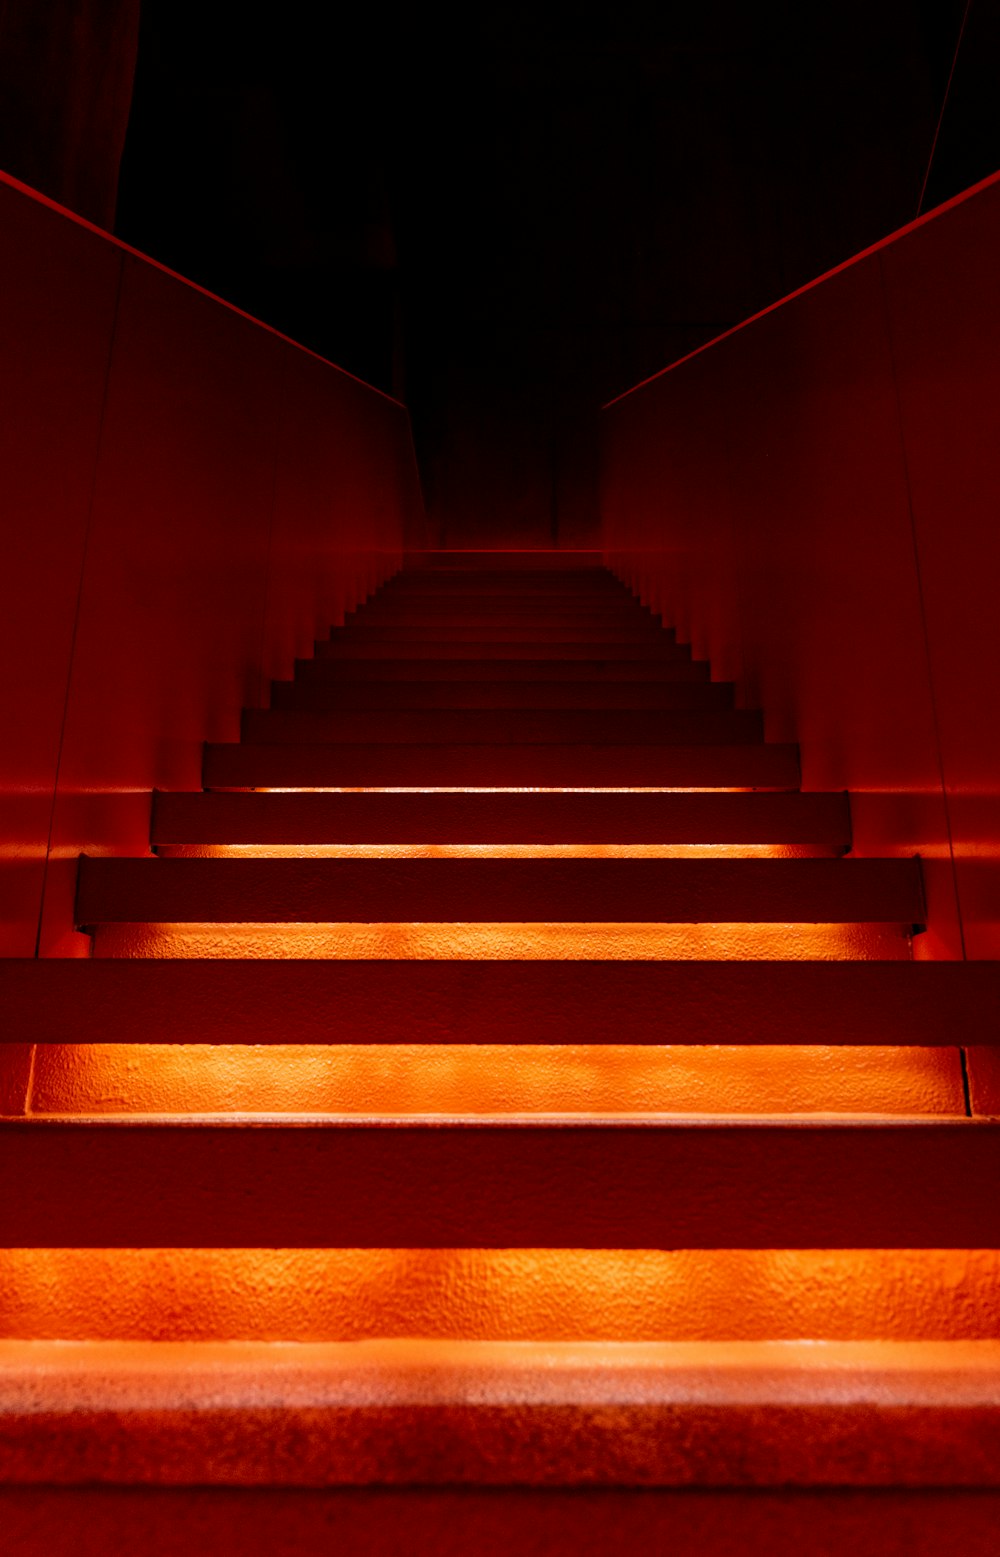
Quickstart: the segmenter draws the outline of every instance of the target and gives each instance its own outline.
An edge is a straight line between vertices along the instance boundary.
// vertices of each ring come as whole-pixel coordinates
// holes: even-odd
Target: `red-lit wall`
[[[420,539],[420,501],[406,412],[401,406],[0,176],[0,495],[3,550],[0,592],[0,956],[83,954],[88,944],[71,929],[76,856],[82,851],[135,854],[147,851],[151,790],[199,788],[203,741],[237,738],[240,707],[260,702],[270,676],[290,674],[293,658],[400,564],[405,535]]]
[[[917,956],[988,958],[1000,955],[1000,371],[1000,174],[613,403],[604,413],[602,498],[605,554],[611,565],[712,661],[715,675],[738,678],[746,702],[765,709],[768,739],[800,739],[805,788],[851,789],[856,851],[925,857],[930,931],[914,942]]]

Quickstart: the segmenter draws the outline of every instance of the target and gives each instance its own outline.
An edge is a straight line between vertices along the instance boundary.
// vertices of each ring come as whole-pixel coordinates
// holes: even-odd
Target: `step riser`
[[[667,711],[656,713],[621,711],[604,712],[547,710],[534,711],[341,711],[333,713],[278,709],[244,711],[241,730],[243,741],[260,744],[418,744],[441,743],[527,744],[676,745],[729,745],[762,742],[763,723],[759,712],[743,710]]]
[[[547,642],[599,645],[605,643],[657,646],[674,643],[674,637],[654,623],[613,620],[577,622],[561,619],[552,622],[535,618],[508,624],[478,619],[465,624],[455,624],[447,620],[438,620],[425,623],[408,623],[394,617],[390,623],[350,622],[333,630],[330,636],[334,644],[363,644],[380,641],[414,644],[429,641],[464,643],[486,641],[494,643]]]
[[[733,708],[733,687],[727,683],[606,685],[515,682],[451,683],[445,682],[343,685],[304,678],[294,682],[273,682],[270,699],[271,709],[325,712],[348,710],[458,709],[479,710],[548,710],[561,712],[575,709],[601,711],[713,711]]]
[[[633,592],[611,572],[601,568],[532,570],[517,568],[457,568],[414,571],[396,574],[376,590],[377,598],[393,598],[397,596],[446,593],[472,599],[481,594],[495,592],[508,594],[519,600],[536,595],[594,597],[635,599]]]
[[[958,1042],[979,1042],[1000,1031],[1000,969],[991,964],[659,962],[279,961],[67,960],[0,963],[0,990],[6,1043],[186,1044],[192,1040],[192,1012],[197,1012],[198,1032],[218,1044],[608,1044],[944,1046]]]
[[[919,869],[913,861],[634,859],[455,859],[443,860],[187,859],[144,860],[82,859],[77,902],[77,923],[86,926],[114,922],[184,923],[780,923],[921,922],[924,914]]]
[[[669,1552],[671,1557],[710,1557],[709,1537],[720,1551],[765,1552],[771,1557],[850,1553],[855,1557],[939,1557],[950,1550],[968,1557],[993,1557],[1000,1506],[1000,1493],[943,1486],[940,1473],[930,1486],[890,1486],[873,1491],[792,1487],[765,1492],[741,1486],[687,1490],[588,1485],[562,1490],[521,1485],[449,1488],[308,1487],[247,1488],[245,1474],[234,1488],[132,1486],[124,1499],[116,1486],[0,1489],[0,1512],[12,1553],[44,1553],[46,1557],[102,1557],[119,1550],[151,1552],[147,1532],[157,1532],[156,1557],[214,1557],[230,1549],[248,1557],[327,1552],[335,1530],[338,1554],[406,1552],[411,1557],[473,1552],[479,1557],[576,1553],[606,1557],[628,1550]],[[940,1438],[939,1418],[928,1423],[927,1441]],[[837,1435],[853,1437],[856,1419],[847,1419]],[[956,1456],[976,1430],[975,1424],[956,1441]],[[633,1436],[630,1424],[613,1429],[619,1440]],[[753,1433],[742,1420],[733,1425],[745,1438]],[[785,1428],[785,1439],[797,1437],[797,1425]]]
[[[423,660],[417,656],[384,660],[353,661],[346,664],[326,658],[296,661],[296,682],[305,685],[314,683],[363,688],[368,683],[480,683],[500,681],[512,687],[540,683],[565,683],[615,687],[622,684],[645,685],[710,682],[710,666],[705,662],[694,662],[684,657],[656,661],[556,660]]]
[[[670,663],[689,659],[689,651],[665,638],[648,641],[625,642],[584,640],[532,640],[495,642],[479,638],[450,642],[443,640],[409,640],[397,635],[377,634],[369,641],[319,640],[315,648],[316,658],[344,661],[405,658],[409,648],[423,660],[471,659],[476,661],[535,660],[573,661],[614,660],[626,662],[644,662],[651,659]]]
[[[441,626],[462,629],[487,625],[503,629],[539,628],[546,632],[552,627],[589,631],[600,637],[604,629],[642,629],[649,633],[674,636],[673,630],[664,628],[660,620],[635,603],[576,605],[545,602],[519,607],[507,602],[480,601],[472,605],[464,600],[460,603],[437,602],[380,604],[374,602],[346,614],[343,630],[358,626],[373,629],[418,628],[423,629]]]
[[[152,835],[154,845],[205,843],[399,843],[624,844],[631,843],[815,845],[845,851],[851,842],[847,796],[814,794],[608,794],[313,794],[259,795],[231,794],[160,794],[155,798]]]
[[[1000,1246],[1000,1126],[993,1124],[709,1124],[705,1125],[513,1124],[254,1125],[94,1123],[7,1122],[0,1126],[0,1181],[21,1186],[0,1203],[0,1247],[376,1248],[847,1249],[995,1248]]]
[[[273,747],[235,744],[206,746],[203,781],[208,789],[331,789],[369,787],[657,787],[667,789],[796,789],[799,782],[798,752],[795,746],[753,745],[730,747],[544,747],[436,746],[332,748],[318,745]]]

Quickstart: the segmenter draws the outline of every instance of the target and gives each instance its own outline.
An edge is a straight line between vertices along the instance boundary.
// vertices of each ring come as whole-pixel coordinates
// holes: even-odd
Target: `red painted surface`
[[[858,853],[924,856],[931,930],[914,948],[923,957],[995,957],[1000,947],[1000,828],[997,735],[991,713],[1000,662],[993,626],[1000,468],[994,409],[1000,389],[1000,317],[993,278],[1000,255],[1000,182],[993,180],[616,401],[605,413],[604,537],[610,561],[719,674],[740,681],[747,702],[766,708],[768,739],[799,739],[805,789],[851,789],[855,847]]]
[[[860,961],[568,961],[261,959],[107,959],[61,959],[53,966],[30,959],[0,962],[0,991],[7,1047],[65,1043],[70,1025],[79,1044],[184,1044],[208,1034],[214,1044],[601,1045],[798,1045],[807,1033],[810,1045],[946,1045],[977,1025],[1000,1031],[1000,968],[984,963],[969,968],[948,962]]]
[[[0,479],[3,489],[4,564],[0,574],[0,850],[0,955],[34,954],[74,621],[85,543],[121,256],[80,226],[0,185],[0,293],[5,301],[0,313]]]
[[[142,1550],[146,1557],[213,1557],[232,1549],[250,1557],[295,1557],[310,1550],[373,1553],[403,1549],[419,1557],[464,1557],[472,1549],[483,1557],[549,1557],[564,1550],[578,1557],[615,1557],[629,1549],[669,1551],[672,1557],[743,1557],[749,1551],[775,1557],[844,1557],[938,1557],[952,1549],[968,1557],[995,1557],[1000,1496],[993,1490],[905,1489],[792,1491],[581,1489],[558,1491],[517,1488],[384,1490],[352,1489],[112,1488],[5,1489],[0,1495],[6,1545],[11,1557],[102,1557],[116,1549]]]
[[[1000,955],[1000,722],[996,717],[1000,664],[1000,525],[1000,298],[995,281],[1000,254],[1000,185],[994,187],[885,251],[883,261],[890,340],[895,370],[944,780],[967,954],[971,959]]]
[[[0,955],[47,954],[85,955],[89,947],[71,925],[76,856],[81,852],[138,854],[148,849],[150,791],[199,785],[203,741],[236,735],[241,705],[259,703],[267,677],[289,674],[295,655],[400,564],[405,529],[419,524],[419,498],[404,408],[16,185],[0,179],[0,282],[3,292],[3,504],[11,548],[0,586],[4,814],[0,876]]]
[[[924,921],[919,864],[908,860],[547,858],[387,859],[230,858],[133,860],[83,858],[78,865],[77,922],[88,927],[105,923],[458,923],[816,923],[887,922],[910,926]]]
[[[995,1187],[1000,1169],[1000,1123],[912,1117],[902,1122],[800,1117],[779,1123],[722,1115],[696,1122],[665,1122],[652,1114],[641,1123],[597,1116],[551,1122],[543,1116],[395,1118],[384,1114],[368,1124],[340,1117],[211,1121],[162,1119],[154,1124],[124,1117],[6,1121],[0,1134],[0,1176],[24,1189],[0,1205],[0,1248],[239,1248],[900,1249],[995,1249],[1000,1239],[1000,1212]]]

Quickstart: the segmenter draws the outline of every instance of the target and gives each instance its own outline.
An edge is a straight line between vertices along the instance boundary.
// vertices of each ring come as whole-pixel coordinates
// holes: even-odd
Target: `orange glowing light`
[[[794,960],[909,960],[911,940],[900,927],[881,924],[794,924],[414,923],[281,924],[107,924],[96,927],[93,954],[98,957],[179,957],[403,959],[418,958],[519,959],[528,958],[646,960],[711,959]]]
[[[836,851],[828,847],[807,845],[678,843],[574,844],[473,843],[293,844],[222,843],[160,846],[157,851],[162,857],[224,858],[229,857],[286,858],[371,858],[388,859],[411,858],[633,858],[637,859],[702,858],[780,858],[831,857]]]
[[[683,1116],[804,1114],[965,1115],[958,1049],[922,1047],[779,1046],[479,1045],[462,1041],[430,1045],[215,1045],[202,1041],[197,1014],[192,1017],[191,1043],[168,1045],[38,1045],[30,1109],[33,1115],[274,1115],[453,1118],[658,1118]]]
[[[17,1249],[0,1252],[0,1334],[9,1339],[260,1340],[356,1340],[392,1336],[492,1340],[597,1340],[940,1339],[990,1339],[1000,1333],[1000,1255],[997,1251],[887,1250],[708,1251],[181,1249]]]
[[[633,786],[501,786],[447,785],[441,786],[419,785],[375,786],[297,786],[259,787],[249,790],[244,786],[242,790],[235,786],[216,786],[221,790],[267,794],[333,793],[424,794],[618,794],[660,793],[669,794],[692,793],[753,793],[745,786]],[[761,785],[756,788],[765,791],[769,786]]]

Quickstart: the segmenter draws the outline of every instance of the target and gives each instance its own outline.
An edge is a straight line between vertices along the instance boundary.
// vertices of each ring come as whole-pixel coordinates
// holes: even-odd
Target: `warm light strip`
[[[695,959],[841,960],[846,959],[906,960],[910,955],[910,939],[900,927],[881,924],[417,923],[259,924],[146,924],[101,924],[94,934],[94,956],[104,957],[337,958],[382,959],[419,958],[519,959],[528,958],[658,960]]]
[[[917,1250],[710,1250],[706,1251],[183,1249],[19,1249],[0,1252],[0,1336],[13,1339],[231,1340],[240,1339],[356,1340],[386,1336],[542,1340],[989,1339],[1000,1333],[1000,1254],[995,1251]]]
[[[743,843],[720,844],[706,843],[581,843],[534,844],[516,843],[448,843],[312,843],[308,844],[234,843],[178,844],[159,846],[157,851],[162,857],[199,858],[247,857],[262,858],[518,858],[774,858],[833,857],[835,849],[818,845]]]
[[[309,794],[318,793],[351,794],[628,794],[752,793],[757,791],[745,786],[583,786],[579,787],[559,786],[482,786],[462,785],[436,786],[418,785],[414,786],[295,786],[271,788],[239,789],[234,791],[267,794]],[[758,787],[767,791],[767,785]]]
[[[87,1115],[288,1113],[331,1116],[465,1118],[490,1116],[602,1118],[809,1113],[965,1116],[958,1049],[905,1046],[746,1046],[475,1044],[475,1031],[457,1030],[451,1043],[378,1045],[338,1042],[336,1011],[330,1010],[330,1045],[212,1044],[203,1013],[192,1012],[187,1044],[39,1045],[36,1052],[31,1114]]]

